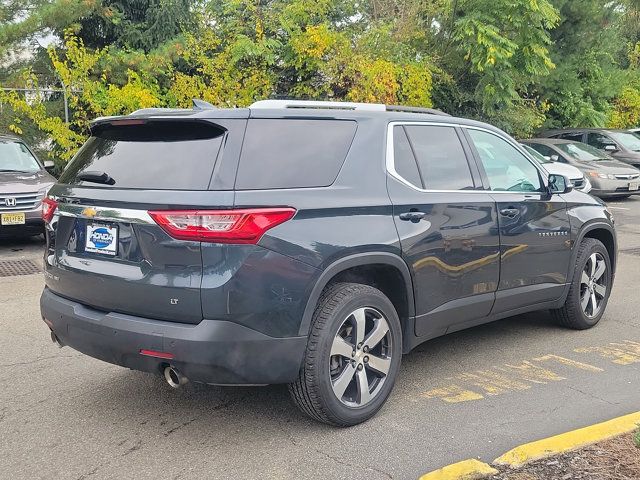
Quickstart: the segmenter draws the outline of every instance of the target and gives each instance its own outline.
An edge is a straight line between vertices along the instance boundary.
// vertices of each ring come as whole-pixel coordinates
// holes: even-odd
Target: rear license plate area
[[[87,252],[109,256],[116,256],[118,244],[118,226],[101,223],[88,223],[86,226],[86,233],[84,250]]]

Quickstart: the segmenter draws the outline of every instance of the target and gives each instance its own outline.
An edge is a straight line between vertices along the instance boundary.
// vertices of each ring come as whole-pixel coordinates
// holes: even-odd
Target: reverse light
[[[50,197],[47,197],[42,200],[42,211],[41,215],[45,223],[50,223],[54,215],[58,205],[57,201]]]
[[[256,244],[266,231],[292,218],[296,212],[295,208],[286,208],[266,208],[227,210],[191,210],[169,211],[148,211],[149,214],[159,226],[173,238],[184,240],[190,240],[217,243],[240,244]]]

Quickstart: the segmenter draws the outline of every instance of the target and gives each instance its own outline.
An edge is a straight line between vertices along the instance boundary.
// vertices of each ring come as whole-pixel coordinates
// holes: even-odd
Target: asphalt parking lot
[[[640,410],[640,316],[638,294],[640,275],[640,198],[609,202],[616,219],[620,252],[616,284],[604,319],[595,330],[576,332],[557,327],[546,312],[515,317],[426,342],[404,358],[400,378],[389,402],[376,418],[351,429],[336,429],[308,420],[292,405],[285,387],[225,388],[189,384],[181,390],[171,390],[160,378],[110,365],[51,343],[46,326],[40,319],[38,301],[43,282],[41,274],[0,277],[0,365],[5,371],[0,377],[0,450],[3,454],[0,478],[15,479],[49,478],[66,479],[134,478],[138,479],[233,478],[384,478],[413,479],[430,470],[472,456],[489,461],[515,445]],[[29,259],[40,263],[41,240],[0,241],[0,260]]]

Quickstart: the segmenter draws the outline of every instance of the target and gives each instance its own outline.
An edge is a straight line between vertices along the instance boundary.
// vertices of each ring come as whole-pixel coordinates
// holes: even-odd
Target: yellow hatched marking
[[[481,394],[462,388],[456,385],[452,385],[431,390],[424,393],[421,396],[425,398],[438,398],[448,403],[457,403],[475,400],[479,400],[484,398]]]
[[[523,379],[531,383],[544,384],[555,381],[565,380],[566,378],[559,375],[554,372],[534,364],[528,361],[523,361],[521,365],[512,365],[506,364],[504,368],[500,368],[501,371],[516,373]]]
[[[559,356],[551,354],[540,357],[532,359],[537,362],[548,362],[553,361],[561,364],[567,366],[573,367],[587,371],[594,372],[603,372],[604,369],[588,364],[580,362]]]
[[[499,395],[508,391],[515,390],[525,390],[531,388],[530,385],[521,382],[488,370],[486,371],[479,371],[476,373],[466,373],[456,376],[457,379],[467,382],[482,389],[489,395]]]
[[[580,348],[573,350],[579,353],[597,353],[604,358],[610,359],[613,363],[621,365],[627,365],[640,362],[640,347],[634,346],[634,342],[630,342],[631,344],[610,343],[609,346],[601,347],[592,347]]]
[[[494,396],[514,391],[523,391],[531,388],[531,384],[545,384],[567,379],[549,369],[536,364],[553,362],[563,366],[596,373],[603,372],[602,368],[556,355],[549,354],[513,365],[507,364],[487,370],[463,373],[448,379],[454,383],[433,389],[421,394],[421,397],[430,399],[434,398],[439,399],[447,403],[459,403],[484,399],[485,395]],[[640,348],[640,344],[634,344],[633,348]],[[463,385],[472,385],[472,389]]]

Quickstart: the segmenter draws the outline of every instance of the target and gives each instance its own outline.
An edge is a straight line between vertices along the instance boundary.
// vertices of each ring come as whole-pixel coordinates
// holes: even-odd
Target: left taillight
[[[292,218],[297,213],[295,209],[288,207],[284,208],[270,208],[223,210],[190,210],[168,211],[148,211],[153,220],[174,239],[189,240],[217,243],[240,244],[256,244],[266,231]]]
[[[52,219],[54,215],[57,208],[58,204],[53,198],[49,197],[45,197],[42,202],[42,217],[45,223],[49,223]]]

